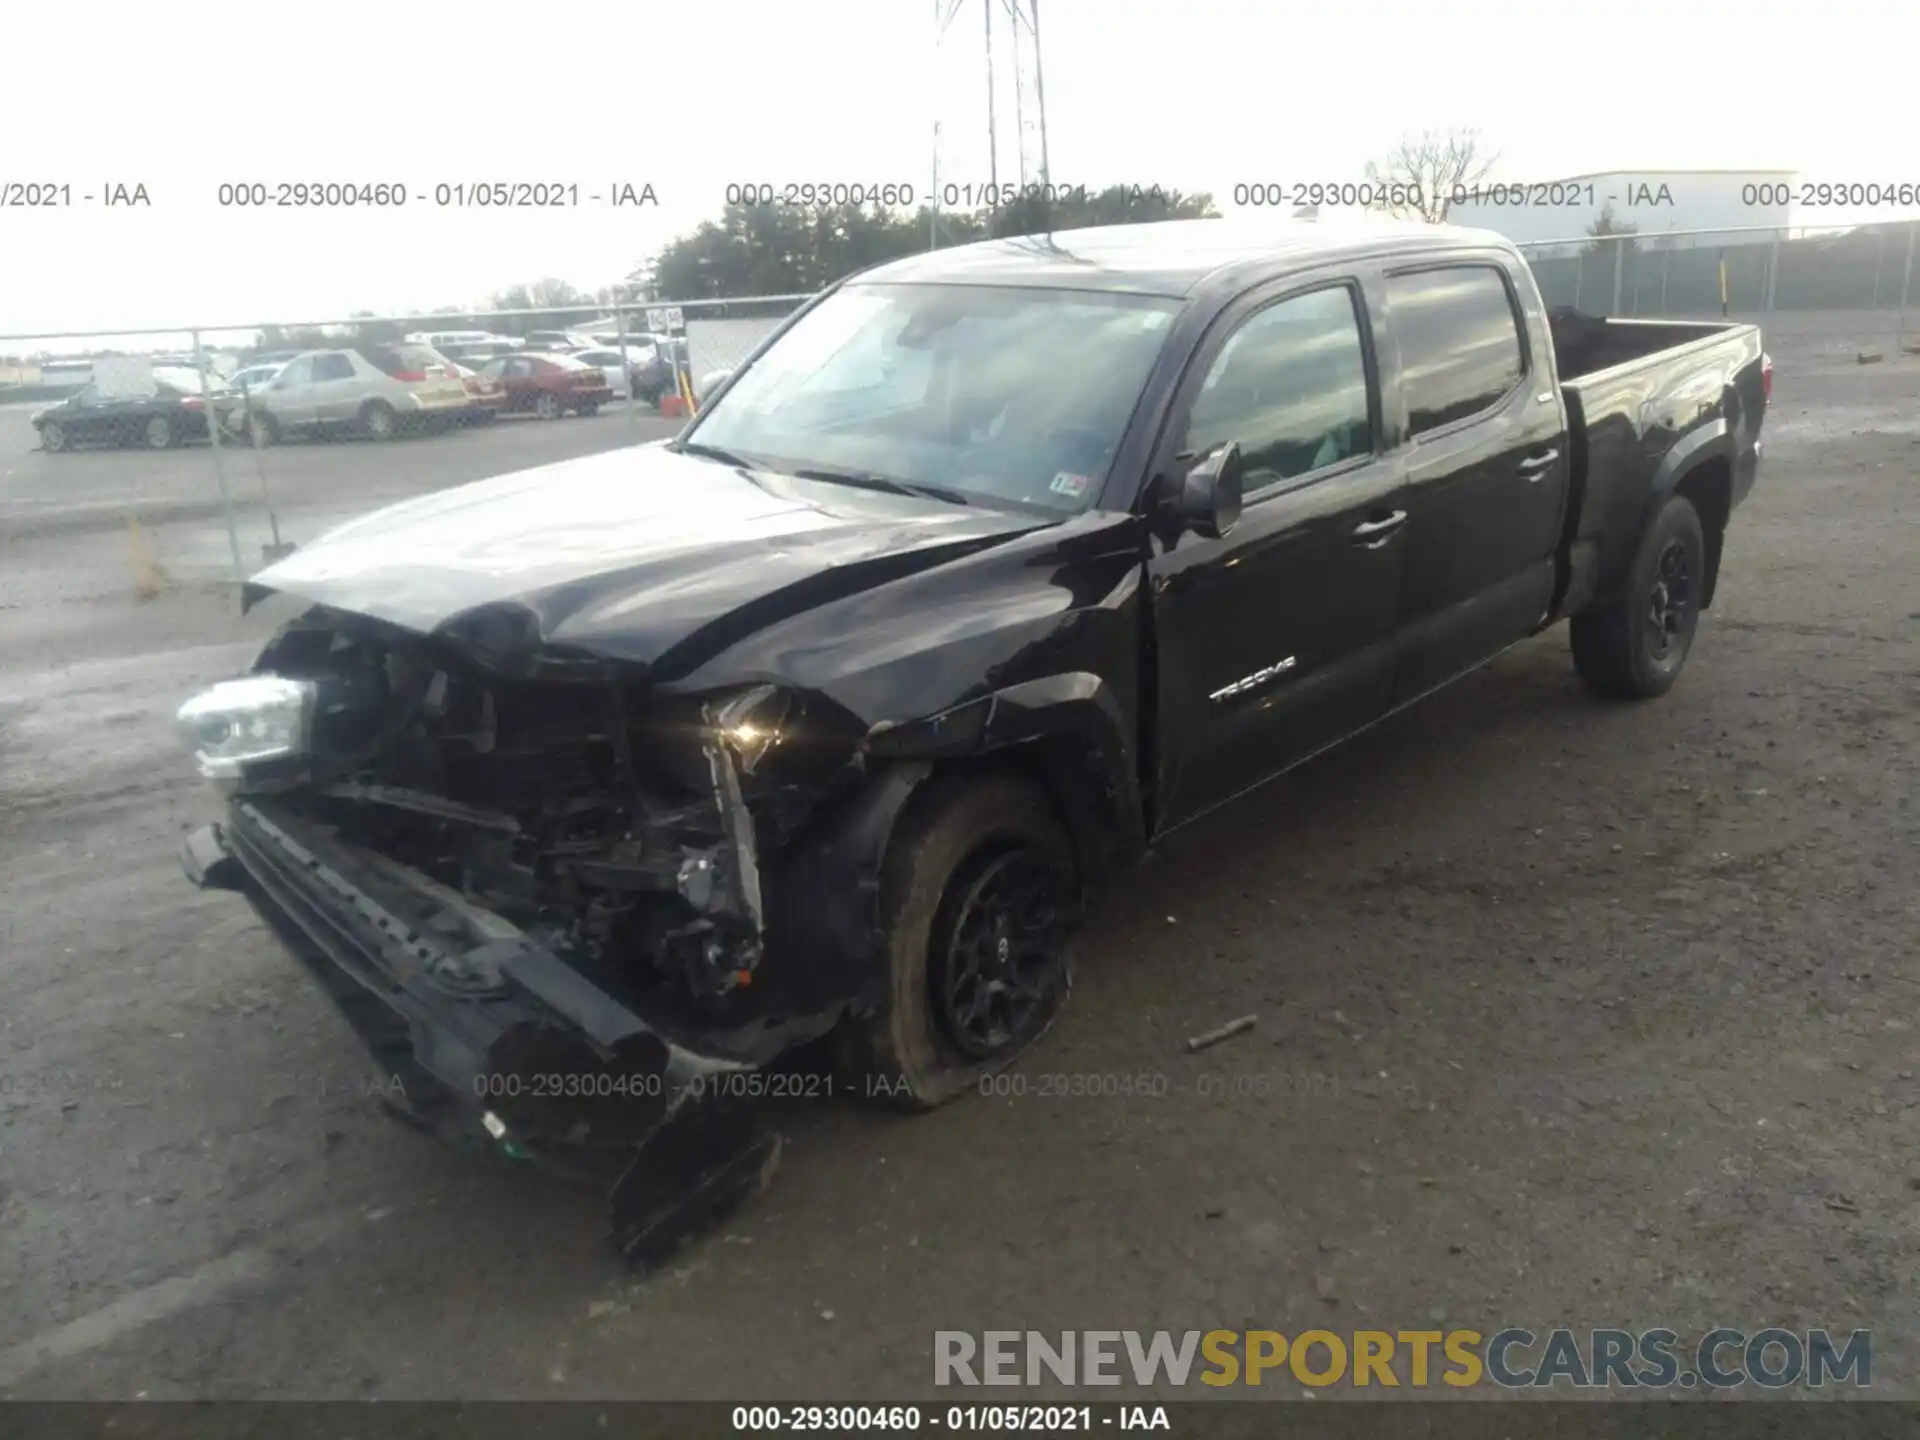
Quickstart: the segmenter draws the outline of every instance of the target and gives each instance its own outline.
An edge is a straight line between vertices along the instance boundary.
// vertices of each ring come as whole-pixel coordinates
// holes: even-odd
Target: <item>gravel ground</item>
[[[1770,335],[1779,373],[1762,485],[1735,519],[1721,591],[1680,687],[1654,705],[1606,707],[1578,687],[1558,630],[1231,810],[1155,857],[1088,935],[1073,1009],[1016,1075],[1029,1091],[901,1120],[838,1101],[786,1114],[787,1156],[769,1192],[645,1281],[603,1249],[599,1200],[492,1157],[450,1154],[374,1113],[351,1037],[235,897],[193,893],[174,864],[174,837],[208,811],[169,730],[168,713],[197,684],[243,667],[280,612],[239,619],[215,576],[227,544],[189,455],[46,457],[0,442],[0,957],[0,1393],[20,1397],[883,1398],[930,1394],[934,1329],[1617,1326],[1875,1328],[1875,1394],[1920,1397],[1912,1317],[1920,1303],[1915,791],[1920,675],[1920,359],[1856,367],[1844,325]],[[394,447],[316,446],[274,456],[291,538],[377,499],[623,442],[616,416]],[[148,603],[133,598],[124,513],[131,498],[155,515],[150,541],[175,583]],[[1166,1076],[1161,1097],[1040,1098],[1041,1076]],[[1249,1012],[1255,1029],[1198,1057],[1181,1053],[1184,1037]]]

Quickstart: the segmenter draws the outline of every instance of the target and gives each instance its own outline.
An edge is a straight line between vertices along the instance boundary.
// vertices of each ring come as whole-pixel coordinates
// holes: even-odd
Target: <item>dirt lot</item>
[[[233,896],[194,894],[172,858],[178,830],[208,813],[167,720],[192,687],[244,666],[278,613],[239,619],[204,567],[225,553],[218,521],[182,513],[154,534],[177,584],[148,604],[133,599],[119,498],[144,456],[88,457],[57,483],[110,518],[66,522],[44,458],[11,444],[0,464],[0,1078],[0,1393],[23,1397],[430,1397],[881,1398],[929,1394],[934,1329],[1532,1326],[1875,1328],[1875,1393],[1920,1397],[1920,1150],[1915,759],[1920,730],[1920,359],[1857,368],[1841,326],[1771,337],[1779,373],[1761,489],[1735,519],[1721,593],[1679,689],[1655,705],[1609,708],[1584,695],[1555,631],[1342,751],[1257,794],[1157,857],[1088,935],[1074,1007],[1019,1075],[1166,1076],[1162,1097],[968,1099],[930,1117],[894,1120],[839,1101],[786,1114],[787,1156],[770,1192],[643,1282],[602,1249],[599,1202],[497,1158],[452,1155],[375,1114],[347,1031]],[[602,444],[559,426],[495,452],[464,436],[406,452],[314,448],[289,506],[293,538],[368,500]],[[1183,1037],[1248,1012],[1255,1030],[1194,1058]]]

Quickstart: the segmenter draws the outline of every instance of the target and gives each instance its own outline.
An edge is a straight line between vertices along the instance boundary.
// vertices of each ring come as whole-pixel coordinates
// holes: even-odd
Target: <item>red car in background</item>
[[[504,393],[503,411],[531,412],[544,419],[555,419],[570,412],[589,416],[614,397],[602,369],[559,354],[521,354],[496,359],[479,371],[479,379],[497,384]]]

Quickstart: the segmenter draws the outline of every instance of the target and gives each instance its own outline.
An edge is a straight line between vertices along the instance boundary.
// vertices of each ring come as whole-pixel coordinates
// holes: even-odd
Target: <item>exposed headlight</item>
[[[791,708],[791,696],[774,686],[761,685],[743,692],[710,711],[715,730],[731,750],[741,773],[752,774],[761,760],[783,740]]]
[[[312,682],[270,675],[259,675],[217,684],[188,700],[176,714],[202,776],[213,781],[238,781],[251,765],[307,754],[317,689]]]

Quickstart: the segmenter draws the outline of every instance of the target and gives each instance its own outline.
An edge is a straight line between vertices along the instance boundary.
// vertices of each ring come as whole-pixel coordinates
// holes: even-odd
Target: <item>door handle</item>
[[[1559,458],[1559,451],[1555,448],[1523,460],[1517,466],[1518,471],[1530,481],[1537,481],[1544,470]]]
[[[1355,526],[1350,533],[1354,541],[1364,548],[1372,549],[1381,546],[1407,520],[1407,511],[1395,511],[1382,519],[1365,522]]]

